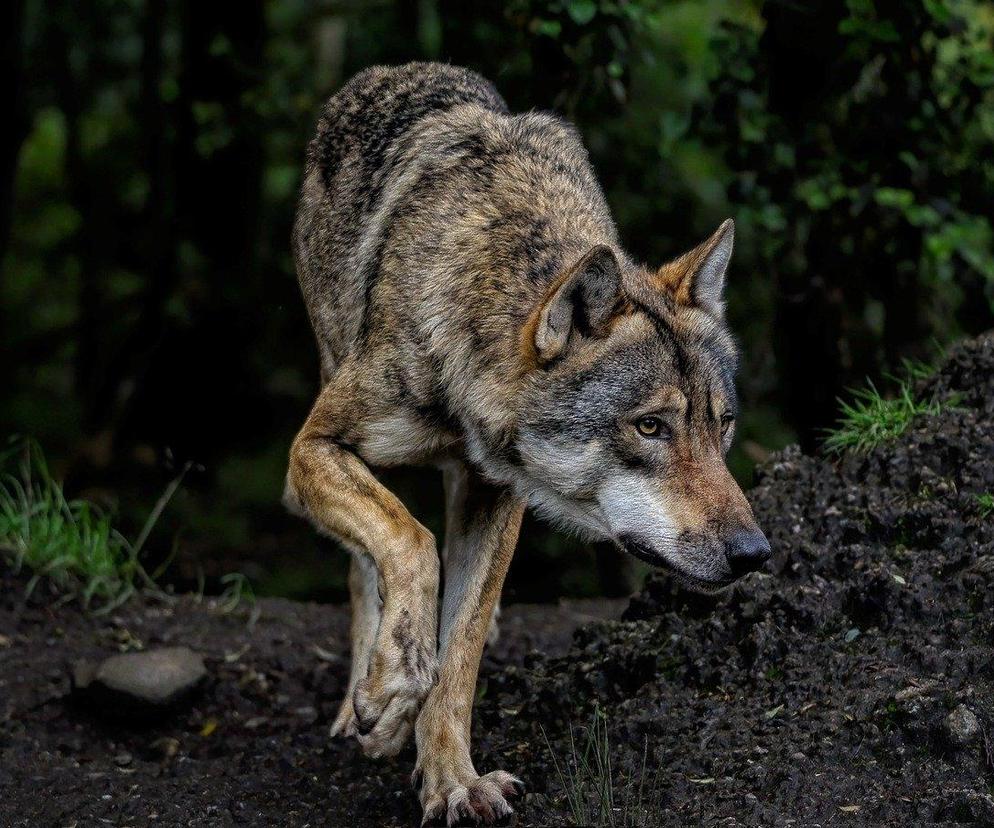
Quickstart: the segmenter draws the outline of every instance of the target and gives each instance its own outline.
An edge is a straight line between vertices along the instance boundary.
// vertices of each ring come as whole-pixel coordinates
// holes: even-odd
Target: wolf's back
[[[327,102],[318,124],[317,134],[308,150],[308,170],[318,168],[327,184],[344,163],[356,162],[361,168],[363,180],[368,181],[380,172],[389,146],[423,118],[466,104],[474,104],[494,112],[507,112],[507,105],[490,82],[470,70],[445,64],[422,62],[414,62],[399,66],[374,66],[361,71]]]
[[[293,232],[293,247],[298,278],[320,349],[323,373],[327,376],[371,326],[370,307],[385,238],[392,222],[390,205],[397,200],[397,182],[401,176],[405,148],[418,155],[418,149],[404,136],[459,107],[478,110],[480,118],[490,113],[507,114],[507,105],[489,82],[469,70],[448,65],[422,62],[393,67],[373,66],[356,74],[327,102],[319,120],[316,135],[309,144],[304,179]],[[480,120],[469,115],[469,122]]]
[[[423,357],[427,370],[436,370],[438,353],[505,347],[517,354],[519,343],[509,332],[520,326],[565,264],[595,244],[617,244],[616,230],[577,130],[555,114],[532,111],[512,116],[492,84],[469,70],[442,64],[413,63],[398,67],[373,67],[355,75],[326,105],[310,146],[293,239],[298,277],[319,345],[326,378],[351,355],[366,365],[370,351],[383,354],[407,342],[407,362]]]

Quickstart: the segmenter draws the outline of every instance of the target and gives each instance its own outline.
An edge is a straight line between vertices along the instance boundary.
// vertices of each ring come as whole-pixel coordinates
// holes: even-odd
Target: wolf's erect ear
[[[726,271],[732,255],[734,239],[734,222],[728,218],[705,242],[659,269],[658,274],[660,285],[671,294],[677,303],[700,308],[720,318],[723,313],[723,294]]]
[[[540,361],[548,362],[559,356],[566,348],[572,334],[583,336],[604,336],[607,332],[607,326],[621,293],[621,276],[619,264],[612,250],[603,244],[590,249],[571,270],[569,275],[541,309],[534,335],[534,345]]]

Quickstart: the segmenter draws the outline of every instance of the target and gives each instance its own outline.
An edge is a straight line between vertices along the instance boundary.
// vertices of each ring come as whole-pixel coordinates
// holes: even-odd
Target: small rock
[[[117,717],[144,717],[158,713],[185,699],[206,676],[206,669],[201,656],[186,647],[170,647],[156,650],[129,653],[112,656],[95,666],[85,661],[75,664],[73,676],[74,689],[100,712]]]
[[[966,705],[960,704],[946,718],[944,725],[945,734],[950,744],[955,747],[965,747],[974,741],[980,733],[980,724],[977,717]]]
[[[131,754],[126,752],[122,752],[114,757],[114,763],[120,767],[125,767],[131,764],[133,758]]]

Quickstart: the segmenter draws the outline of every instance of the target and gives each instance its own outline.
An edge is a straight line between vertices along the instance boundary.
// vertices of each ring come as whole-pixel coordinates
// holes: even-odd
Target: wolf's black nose
[[[771,554],[771,548],[763,532],[757,531],[741,531],[734,534],[725,544],[725,553],[734,577],[738,578],[761,567],[769,558]]]

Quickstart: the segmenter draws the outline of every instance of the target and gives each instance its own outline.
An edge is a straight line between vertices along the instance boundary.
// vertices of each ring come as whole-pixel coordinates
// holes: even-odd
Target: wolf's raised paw
[[[431,790],[423,789],[421,797],[424,810],[422,826],[480,826],[510,825],[515,814],[509,802],[523,795],[525,787],[520,780],[505,771],[495,771],[461,783],[441,784]]]
[[[365,754],[372,758],[397,755],[410,736],[422,704],[435,682],[437,669],[435,659],[426,655],[419,663],[416,670],[409,666],[386,669],[371,669],[369,675],[357,683],[352,699],[354,714],[354,732]]]
[[[392,682],[389,688],[377,694],[371,693],[368,685],[364,679],[357,685],[353,698],[355,717],[354,732],[365,754],[372,758],[397,755],[412,733],[418,713],[432,684],[410,680]]]

